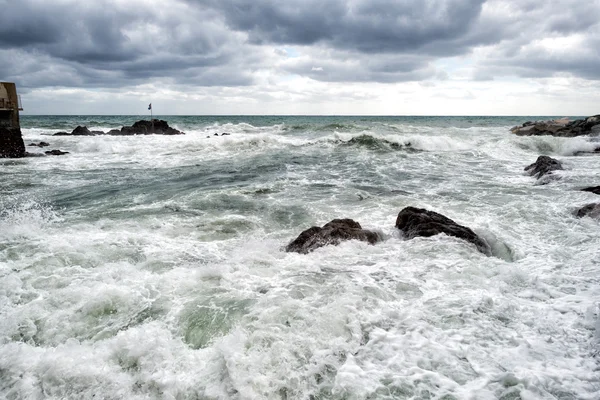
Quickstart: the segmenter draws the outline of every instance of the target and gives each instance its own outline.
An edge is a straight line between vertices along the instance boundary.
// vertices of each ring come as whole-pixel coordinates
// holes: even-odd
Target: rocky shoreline
[[[511,132],[520,136],[533,136],[548,135],[562,137],[572,137],[586,135],[596,135],[600,134],[600,115],[595,115],[584,119],[571,121],[567,118],[543,121],[538,121],[534,122],[530,121],[524,123],[520,126],[511,127]]]

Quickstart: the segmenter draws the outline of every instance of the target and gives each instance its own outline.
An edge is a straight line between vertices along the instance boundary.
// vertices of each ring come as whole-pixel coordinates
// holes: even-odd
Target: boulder
[[[85,126],[77,126],[71,133],[63,132],[63,131],[55,133],[53,136],[94,136],[98,134],[103,134],[103,132],[99,131],[91,131]]]
[[[563,170],[561,162],[557,160],[547,156],[539,156],[537,160],[533,163],[523,169],[528,172],[530,176],[534,176],[538,179],[545,175],[550,173],[555,170]]]
[[[580,120],[569,121],[568,118],[564,118],[553,120],[532,122],[528,121],[520,126],[515,126],[510,131],[520,136],[543,135],[548,135],[564,137],[571,137],[585,135],[596,134],[600,133],[600,115],[596,115]]]
[[[398,215],[395,226],[402,231],[404,238],[411,239],[418,236],[428,237],[443,233],[447,235],[457,237],[467,241],[475,245],[479,251],[488,256],[492,255],[490,245],[482,238],[477,235],[469,228],[458,224],[454,221],[441,214],[428,210],[411,207],[405,207]]]
[[[0,127],[0,158],[20,158],[26,155],[24,142],[22,138],[21,130],[17,128]]]
[[[56,149],[48,151],[45,151],[46,156],[47,155],[62,155],[69,154],[69,152],[64,152],[60,150]]]
[[[583,191],[590,192],[595,194],[600,195],[600,186],[595,186],[597,187],[588,187],[580,190]]]
[[[131,126],[123,126],[120,131],[112,130],[107,134],[111,135],[146,135],[150,134],[171,135],[180,135],[184,133],[169,126],[167,122],[163,120],[153,119],[152,121],[142,120],[136,122]]]
[[[321,227],[314,226],[304,231],[294,240],[286,246],[286,252],[297,252],[302,254],[306,254],[320,247],[327,245],[337,245],[341,242],[347,240],[358,240],[367,242],[373,244],[381,240],[380,236],[375,232],[363,229],[359,223],[351,219],[335,219]]]
[[[590,203],[592,204],[588,204],[581,208],[576,211],[575,215],[579,218],[586,216],[588,216],[595,219],[600,219],[600,203]]]

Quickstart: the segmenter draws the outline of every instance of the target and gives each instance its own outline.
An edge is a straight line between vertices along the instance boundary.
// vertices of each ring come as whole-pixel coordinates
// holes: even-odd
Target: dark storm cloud
[[[243,36],[226,28],[214,11],[204,8],[190,7],[180,2],[166,1],[153,8],[142,2],[68,2],[54,3],[32,0],[0,1],[0,50],[4,56],[0,71],[2,79],[16,80],[24,87],[51,86],[78,86],[107,87],[139,84],[150,78],[162,78],[201,86],[224,85],[247,85],[253,82],[251,73],[261,59],[257,51],[245,45]]]
[[[444,76],[444,71],[434,69],[435,61],[443,57],[468,56],[473,50],[488,49],[485,58],[478,63],[475,79],[492,79],[497,75],[542,76],[565,73],[589,79],[600,79],[599,36],[600,6],[597,1],[555,0],[545,2],[537,0],[171,0],[152,2],[141,0],[107,0],[89,1],[0,0],[0,79],[19,81],[20,87],[61,86],[92,87],[119,87],[136,85],[158,80],[176,85],[203,86],[237,86],[254,84],[262,72],[276,76],[292,74],[330,82],[396,82],[420,80]],[[565,44],[568,48],[563,52],[538,43],[541,39],[558,38],[574,35],[580,38]]]
[[[193,4],[210,4],[213,8],[222,12],[231,28],[248,33],[250,41],[260,44],[270,43],[292,45],[308,45],[319,44],[334,48],[369,53],[403,52],[416,50],[437,41],[450,42],[458,42],[475,22],[481,11],[481,7],[485,0],[392,0],[289,0],[284,2],[275,0],[214,0],[209,2],[189,0]],[[465,50],[458,46],[452,48],[431,46],[433,54],[435,49],[457,54]]]

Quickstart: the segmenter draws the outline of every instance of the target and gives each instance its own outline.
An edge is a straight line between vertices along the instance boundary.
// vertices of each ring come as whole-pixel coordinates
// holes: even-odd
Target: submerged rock
[[[477,235],[469,228],[458,224],[454,221],[441,214],[428,210],[411,207],[405,207],[398,215],[395,226],[402,231],[404,238],[411,239],[418,236],[428,237],[443,233],[447,235],[457,237],[465,240],[475,245],[480,252],[489,256],[492,254],[490,246],[485,240]]]
[[[588,187],[580,190],[583,191],[590,192],[595,194],[600,195],[600,186],[595,186],[597,187]]]
[[[64,152],[60,150],[57,149],[53,149],[55,150],[45,151],[45,154],[50,155],[62,155],[69,154],[69,152]]]
[[[46,142],[40,141],[42,142],[36,143],[30,143],[28,146],[43,147],[51,146],[50,145],[50,144]]]
[[[363,229],[359,223],[351,219],[335,219],[321,227],[314,226],[302,232],[297,238],[287,245],[286,252],[296,252],[306,254],[320,247],[327,245],[337,245],[341,242],[347,240],[359,240],[374,244],[382,238],[375,232]]]
[[[600,219],[600,203],[590,203],[592,204],[588,204],[576,211],[575,215],[579,218],[587,216],[596,219]]]
[[[538,179],[545,175],[550,173],[555,170],[562,170],[562,163],[559,161],[548,156],[539,156],[537,160],[533,163],[523,169],[528,172],[530,176],[534,176]]]
[[[25,149],[25,145],[22,138],[21,130],[18,128],[14,128],[0,127],[0,158],[18,158],[25,157],[26,154]]]
[[[570,121],[566,118],[544,121],[526,122],[520,126],[511,127],[511,132],[521,136],[544,135],[548,135],[564,137],[570,137],[593,134],[600,134],[600,115],[596,115],[580,120]]]

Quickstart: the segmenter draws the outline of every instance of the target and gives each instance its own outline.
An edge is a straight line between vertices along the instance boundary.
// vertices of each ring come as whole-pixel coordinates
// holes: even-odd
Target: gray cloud
[[[569,74],[587,79],[600,79],[600,38],[600,5],[597,1],[555,0],[544,2],[537,0],[166,0],[150,3],[139,0],[115,0],[50,2],[38,0],[0,0],[0,78],[17,81],[24,88],[59,86],[104,88],[134,86],[152,81],[192,87],[257,85],[265,72],[273,76],[298,75],[325,82],[374,82],[387,83],[452,77],[433,66],[439,58],[470,55],[473,50],[486,56],[476,64],[474,79],[491,79],[500,75],[535,77]],[[540,39],[575,37],[573,41],[565,41],[563,50],[540,45]]]

